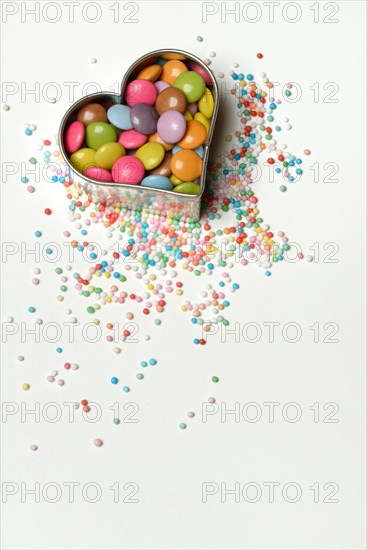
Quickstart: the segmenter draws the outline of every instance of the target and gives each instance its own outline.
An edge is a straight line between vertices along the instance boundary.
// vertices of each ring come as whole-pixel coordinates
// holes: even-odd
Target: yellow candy
[[[88,168],[97,166],[95,159],[96,151],[90,148],[82,148],[75,152],[70,156],[70,161],[73,167],[78,171],[82,173]]]
[[[193,118],[190,112],[188,111],[187,110],[184,114],[184,117],[186,121],[194,120],[193,119]]]
[[[126,154],[124,147],[118,143],[114,142],[110,142],[102,145],[96,152],[95,157],[95,161],[99,167],[111,170],[115,162],[120,158]]]
[[[212,116],[214,108],[214,100],[213,96],[211,92],[207,87],[203,96],[199,101],[198,104],[199,112],[209,119]]]
[[[199,112],[194,115],[194,120],[196,120],[202,123],[206,129],[208,135],[210,126],[210,121],[205,115],[200,112]]]
[[[184,182],[172,174],[169,179],[170,179],[170,180],[174,186],[182,183]]]
[[[151,170],[155,168],[160,165],[163,160],[165,154],[165,150],[162,144],[149,142],[137,149],[135,156],[143,163],[145,170]]]

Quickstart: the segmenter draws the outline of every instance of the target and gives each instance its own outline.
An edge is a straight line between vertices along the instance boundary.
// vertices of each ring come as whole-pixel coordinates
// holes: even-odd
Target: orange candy
[[[185,60],[186,58],[185,56],[181,54],[175,53],[169,52],[171,53],[166,53],[161,55],[162,59],[169,60]]]
[[[153,82],[157,80],[160,75],[162,71],[162,66],[158,64],[153,64],[141,70],[136,77],[136,79],[141,79],[148,80]]]
[[[187,121],[186,132],[182,140],[177,143],[178,146],[184,149],[194,149],[198,147],[204,143],[206,139],[206,128],[199,121],[195,120]]]
[[[200,177],[202,169],[202,160],[197,153],[191,150],[183,149],[173,155],[171,162],[171,169],[174,176],[175,176],[184,182],[191,182]]]
[[[160,79],[172,85],[173,85],[177,77],[181,74],[188,71],[188,69],[185,64],[178,60],[171,60],[166,62],[163,67]]]
[[[159,137],[158,132],[154,132],[156,133],[150,135],[148,139],[148,141],[154,143],[158,143],[162,145],[164,147],[165,151],[169,151],[173,148],[174,144],[170,144],[164,141]]]

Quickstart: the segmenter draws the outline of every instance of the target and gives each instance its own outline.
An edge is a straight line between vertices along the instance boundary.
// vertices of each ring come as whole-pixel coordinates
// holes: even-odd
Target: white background
[[[3,423],[3,482],[35,484],[78,482],[74,503],[69,503],[66,487],[58,503],[35,502],[31,495],[22,504],[20,491],[3,504],[3,548],[16,549],[364,549],[364,443],[365,415],[364,338],[364,239],[365,189],[364,34],[365,6],[363,2],[298,2],[299,20],[292,24],[283,19],[282,5],[275,8],[274,22],[269,21],[269,7],[260,1],[259,21],[252,23],[229,15],[221,22],[220,12],[202,23],[202,2],[138,2],[137,24],[121,21],[131,9],[121,10],[119,23],[113,23],[112,2],[101,2],[102,17],[96,25],[82,20],[82,1],[75,9],[75,23],[68,21],[68,8],[60,1],[61,19],[55,24],[29,16],[21,23],[22,2],[3,2],[17,6],[20,10],[3,23],[2,80],[31,89],[38,81],[45,97],[22,100],[20,91],[3,99],[12,109],[2,114],[3,162],[22,163],[35,154],[38,139],[54,138],[61,118],[70,103],[65,82],[77,82],[74,101],[82,95],[84,84],[97,81],[103,90],[120,81],[125,70],[139,56],[157,48],[183,48],[205,59],[212,50],[217,53],[211,68],[227,73],[235,60],[244,73],[266,71],[275,82],[297,82],[302,90],[300,101],[284,103],[277,113],[277,124],[288,115],[294,128],[280,137],[297,154],[307,147],[313,152],[304,165],[306,175],[283,195],[276,184],[256,183],[260,212],[273,231],[283,230],[309,254],[314,243],[319,243],[320,261],[278,264],[269,280],[256,266],[234,267],[231,278],[242,286],[234,296],[229,294],[231,327],[256,321],[264,330],[258,343],[212,336],[205,347],[192,345],[192,340],[200,334],[180,308],[184,298],[196,302],[207,279],[183,276],[185,295],[171,297],[159,328],[150,319],[139,319],[138,344],[125,345],[120,355],[114,355],[111,344],[62,341],[63,355],[55,353],[56,343],[21,343],[19,334],[9,338],[4,348],[2,367],[3,401],[18,404],[76,401],[85,398],[102,404],[103,416],[96,424],[84,422],[79,410],[74,423],[68,422],[66,406],[60,421],[35,423],[30,416],[23,424],[18,413]],[[11,314],[17,323],[30,322],[37,316],[61,324],[67,320],[65,309],[70,307],[80,323],[90,322],[86,300],[76,295],[72,279],[62,305],[55,300],[61,283],[49,262],[36,263],[30,255],[25,263],[17,253],[3,264],[3,321]],[[2,182],[2,240],[34,246],[34,230],[43,230],[43,242],[64,242],[63,230],[71,230],[73,239],[81,236],[68,219],[67,202],[61,185],[39,182],[33,195],[28,194],[18,174]],[[212,395],[231,410],[235,403],[257,402],[263,414],[259,422],[235,421],[232,414],[221,424],[219,413],[202,422],[201,405]],[[260,500],[254,504],[230,495],[222,504],[220,491],[202,503],[203,482],[243,486],[251,481],[263,488]],[[214,147],[218,152],[229,149],[223,137],[236,129],[233,104],[226,100],[220,112]],[[115,403],[137,402],[139,423],[114,425],[109,406]],[[111,484],[138,483],[138,503],[114,502]],[[123,321],[128,307],[106,306],[96,315],[104,322]],[[102,499],[94,505],[82,499],[80,487],[89,482],[100,484]],[[286,342],[280,334],[284,324],[297,322],[303,332],[297,344]],[[288,402],[298,402],[303,417],[296,423],[285,421],[280,410]],[[292,481],[303,489],[299,502],[289,503],[282,495],[282,487]],[[158,365],[146,370],[143,382],[134,380],[140,360],[156,356]],[[322,167],[329,161],[339,165],[338,182],[328,184]],[[55,105],[47,101],[48,82],[58,82],[63,95]],[[51,369],[58,369],[67,383],[62,388],[44,380]],[[337,343],[324,343],[327,322],[338,324]],[[337,503],[324,503],[327,482],[338,484]],[[339,86],[335,103],[326,103],[324,86],[331,81]],[[337,423],[324,422],[329,401],[338,404]],[[337,243],[336,263],[326,262],[326,243]],[[108,244],[102,227],[92,229],[87,238]],[[281,323],[271,344],[265,322]],[[271,424],[265,402],[280,402]],[[34,123],[39,127],[31,138],[24,136],[24,123]],[[61,367],[66,360],[77,362],[81,369],[68,373]],[[270,504],[265,482],[280,483]],[[31,285],[32,269],[41,267],[40,286]],[[320,182],[316,184],[310,166],[317,161],[320,166]],[[315,344],[310,325],[320,324],[320,342]],[[311,484],[320,483],[320,502],[315,504]],[[315,422],[310,405],[320,403],[320,422]],[[319,82],[320,94],[317,103],[310,87]],[[323,22],[336,5],[335,23]],[[128,396],[120,391],[124,382],[133,388]],[[114,374],[121,380],[118,388],[108,382]],[[95,436],[104,439],[103,448],[93,446]],[[33,317],[26,311],[30,304],[38,309]],[[32,385],[28,393],[21,390],[23,381]],[[181,431],[177,424],[187,420],[188,430]],[[28,450],[31,443],[40,446],[36,454]],[[43,214],[45,206],[53,209],[51,218]],[[186,419],[188,410],[196,411],[195,419]],[[210,382],[213,374],[220,376],[220,384]],[[295,12],[291,6],[285,16],[293,19]],[[315,22],[315,3],[319,10],[320,22]],[[26,356],[23,364],[16,361],[19,354]],[[261,61],[255,57],[259,50],[265,55]],[[251,6],[246,18],[255,19]],[[196,42],[196,34],[204,37],[203,43]],[[130,288],[140,290],[137,281]],[[67,265],[66,257],[58,265]]]

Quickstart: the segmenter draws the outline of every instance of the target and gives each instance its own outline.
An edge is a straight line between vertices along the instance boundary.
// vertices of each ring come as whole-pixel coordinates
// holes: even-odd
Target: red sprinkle
[[[44,211],[46,215],[51,215],[52,211],[50,210],[52,209],[46,208]]]
[[[257,58],[262,59],[263,58],[263,54],[261,53],[257,53]]]

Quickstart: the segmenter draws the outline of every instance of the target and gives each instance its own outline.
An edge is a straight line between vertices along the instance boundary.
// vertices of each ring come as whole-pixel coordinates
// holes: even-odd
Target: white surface
[[[364,449],[365,409],[363,284],[365,256],[364,231],[365,200],[364,146],[364,32],[365,6],[363,2],[337,2],[339,23],[315,23],[310,2],[297,3],[303,13],[297,24],[286,23],[276,7],[274,23],[269,22],[267,6],[260,2],[262,16],[257,23],[221,21],[218,14],[202,24],[202,2],[138,2],[137,24],[113,23],[112,2],[101,2],[102,19],[95,25],[86,22],[80,17],[83,1],[76,9],[75,23],[68,22],[67,9],[61,1],[62,17],[58,24],[20,20],[20,12],[3,24],[2,81],[33,86],[36,81],[51,98],[47,83],[57,82],[63,93],[56,105],[29,97],[23,103],[19,93],[6,99],[12,110],[2,114],[3,161],[21,163],[34,154],[38,139],[52,138],[69,103],[67,82],[77,82],[74,100],[81,96],[84,84],[97,81],[103,90],[120,81],[125,69],[141,54],[157,48],[178,47],[206,58],[211,50],[217,53],[211,68],[227,73],[234,60],[245,73],[265,70],[274,81],[299,83],[303,92],[300,102],[284,104],[277,114],[277,122],[290,115],[293,130],[282,134],[291,151],[313,150],[303,179],[282,195],[275,186],[257,185],[261,213],[274,232],[281,229],[307,253],[316,241],[321,248],[330,241],[338,245],[337,263],[305,262],[276,266],[269,280],[255,266],[235,267],[230,276],[242,286],[235,295],[229,295],[231,324],[257,322],[264,330],[257,344],[212,336],[206,347],[191,345],[198,332],[179,308],[184,299],[199,300],[199,294],[207,280],[184,276],[185,295],[171,297],[159,328],[150,319],[139,320],[138,343],[125,346],[121,355],[114,355],[110,343],[86,344],[79,335],[74,345],[62,339],[63,355],[55,353],[56,343],[21,343],[17,335],[5,345],[2,366],[3,400],[17,405],[56,402],[64,412],[59,423],[22,421],[18,413],[3,423],[3,482],[35,484],[78,482],[74,503],[69,503],[65,485],[60,501],[52,505],[43,498],[36,505],[30,496],[22,504],[19,492],[3,504],[3,548],[12,549],[364,549]],[[3,264],[3,321],[11,314],[18,324],[37,317],[62,324],[68,319],[64,312],[69,306],[81,324],[91,320],[85,309],[88,302],[77,296],[71,279],[62,305],[55,299],[61,283],[49,262],[41,261],[41,283],[37,288],[31,284],[34,259],[22,263],[19,253]],[[63,188],[41,181],[34,196],[27,193],[18,174],[2,184],[3,240],[34,245],[33,231],[43,230],[44,242],[64,242],[63,230],[70,229],[74,238],[79,234],[69,222]],[[234,421],[232,415],[222,424],[219,413],[201,422],[201,404],[212,394],[229,408],[255,401],[261,407],[262,417],[258,422]],[[218,493],[202,503],[203,482],[232,485],[256,482],[264,489],[259,503],[235,502],[233,494],[222,504]],[[100,403],[104,414],[96,425],[83,421],[78,410],[74,424],[69,421],[64,403],[84,398]],[[114,426],[109,408],[115,402],[137,402],[139,422]],[[338,183],[314,183],[309,165],[336,161],[340,168]],[[114,503],[111,484],[133,482],[139,484],[138,503]],[[314,343],[310,326],[318,322],[321,328],[329,322],[339,325],[338,343]],[[338,83],[337,103],[314,102],[310,86],[315,84]],[[220,117],[226,121],[216,134],[216,150],[229,149],[222,136],[235,129],[231,103],[225,102]],[[321,500],[332,491],[322,488],[327,482],[338,484],[337,503],[315,503],[310,486],[319,482]],[[102,499],[93,505],[82,498],[80,489],[87,481],[100,484]],[[303,335],[295,345],[283,340],[280,329],[289,322],[298,322]],[[298,402],[303,417],[296,423],[285,422],[279,410],[288,402]],[[303,489],[298,503],[285,502],[280,489],[290,481]],[[96,317],[123,323],[125,308],[105,306]],[[146,370],[145,381],[135,382],[138,361],[156,356],[159,365]],[[67,382],[63,388],[45,381],[46,375],[56,368]],[[337,424],[322,421],[333,409],[321,410],[330,401],[338,404]],[[133,387],[127,396],[108,382],[113,375]],[[270,343],[263,323],[280,322],[274,343]],[[101,227],[89,231],[88,240],[107,241]],[[269,422],[266,402],[279,402],[273,423]],[[271,504],[264,482],[280,483]],[[38,129],[30,139],[24,136],[24,123],[35,123]],[[80,370],[65,372],[61,365],[67,360],[79,363]],[[320,403],[321,422],[314,422],[310,405]],[[93,444],[94,437],[102,437],[105,445],[98,450]],[[320,19],[331,11],[320,1]],[[35,316],[27,314],[29,304],[38,307]],[[55,211],[49,219],[42,212],[47,206]],[[32,384],[29,393],[21,390],[23,381]],[[187,420],[188,430],[178,430],[178,423]],[[196,411],[195,420],[186,419],[188,410]],[[220,384],[211,383],[212,374],[220,376]],[[37,452],[28,451],[31,443],[40,446]],[[23,364],[16,361],[19,354],[26,356]],[[261,61],[255,57],[258,50],[265,54]],[[199,33],[205,38],[201,44],[195,40]],[[152,335],[149,343],[142,338],[145,333]],[[56,265],[67,265],[66,257]]]

